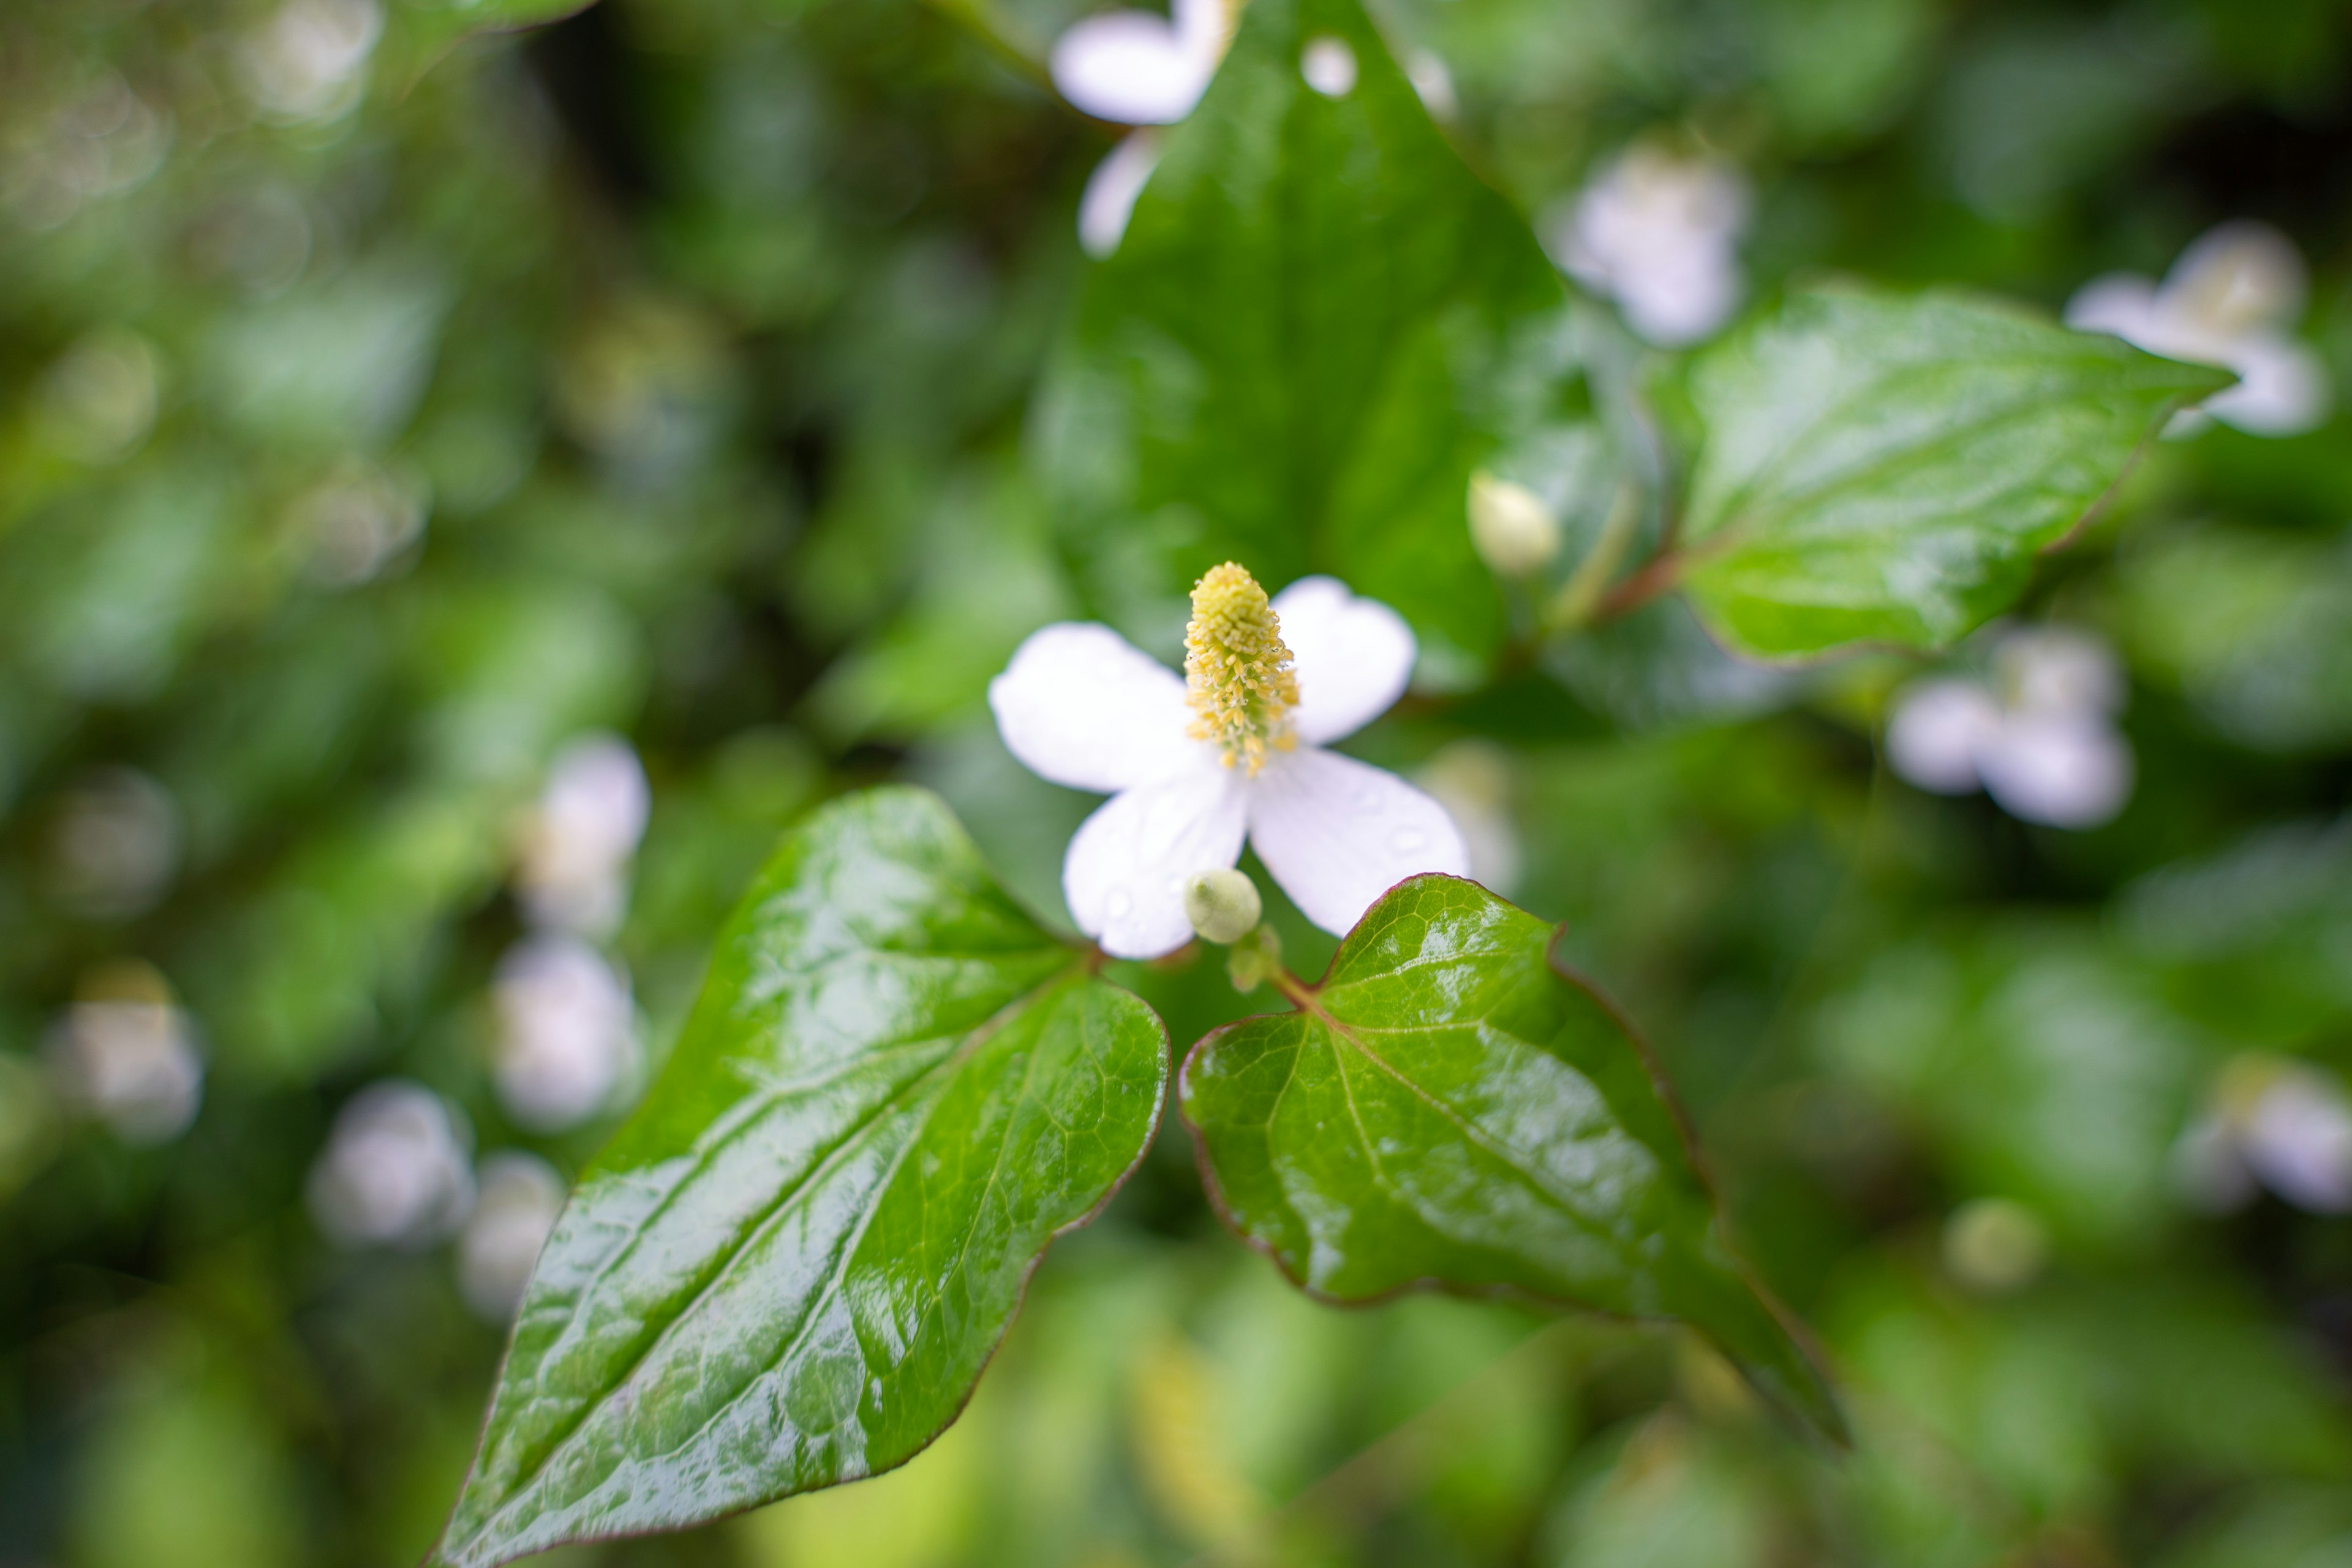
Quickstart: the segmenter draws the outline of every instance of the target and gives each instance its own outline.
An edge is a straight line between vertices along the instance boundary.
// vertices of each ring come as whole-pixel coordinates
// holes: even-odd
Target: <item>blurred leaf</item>
[[[1212,1192],[1234,1227],[1307,1289],[1335,1300],[1361,1301],[1426,1284],[1467,1290],[1504,1289],[1617,1314],[1686,1321],[1719,1343],[1759,1386],[1819,1434],[1843,1441],[1844,1423],[1824,1378],[1721,1244],[1709,1195],[1644,1050],[1608,1003],[1553,961],[1554,930],[1467,881],[1423,876],[1384,894],[1343,943],[1326,977],[1290,1013],[1255,1017],[1213,1032],[1194,1047],[1182,1069],[1181,1110],[1199,1140]]]
[[[2175,679],[2211,725],[2232,739],[2270,751],[2305,752],[2341,746],[2352,737],[2352,537],[2326,538],[2283,531],[2208,527],[2175,531],[2125,557],[2117,585],[2123,631],[2137,661]]]
[[[2008,605],[2024,591],[2037,552],[2062,541],[2123,472],[2135,452],[2181,405],[2231,384],[2228,373],[2156,359],[2111,338],[2074,333],[1998,305],[1948,294],[1904,296],[1839,288],[1796,295],[1777,313],[1709,352],[1695,370],[1694,397],[1706,431],[1685,525],[1685,587],[1705,620],[1732,646],[1762,656],[1807,656],[1876,640],[1925,649],[1943,647]]]
[[[1563,286],[1516,212],[1471,174],[1439,133],[1356,0],[1258,0],[1244,12],[1238,38],[1200,108],[1173,136],[1118,252],[1089,280],[1072,342],[1043,397],[1040,424],[1048,470],[1105,598],[1124,595],[1123,619],[1160,612],[1206,567],[1231,557],[1276,584],[1326,570],[1404,613],[1439,664],[1485,660],[1501,640],[1501,598],[1469,542],[1465,502],[1469,474],[1495,450],[1562,417],[1576,348]],[[1302,49],[1327,39],[1350,52],[1357,67],[1352,89],[1327,98],[1302,79]]]
[[[1094,978],[1085,959],[1042,932],[989,879],[969,840],[935,796],[896,787],[851,797],[823,810],[787,837],[723,933],[702,999],[649,1100],[583,1178],[535,1270],[478,1457],[436,1560],[451,1564],[492,1564],[563,1541],[671,1528],[889,1468],[926,1446],[961,1410],[1046,1243],[1089,1215],[1143,1152],[1165,1090],[1165,1032],[1140,1001]]]
[[[2043,921],[2021,921],[1880,951],[1858,983],[1825,1006],[1820,1037],[1828,1064],[1897,1104],[1933,1135],[1963,1181],[2030,1204],[2070,1237],[2106,1246],[2144,1243],[2169,1212],[2168,1155],[2185,1115],[2203,1043],[2197,1031],[2162,1005],[2151,976],[2085,931]]]

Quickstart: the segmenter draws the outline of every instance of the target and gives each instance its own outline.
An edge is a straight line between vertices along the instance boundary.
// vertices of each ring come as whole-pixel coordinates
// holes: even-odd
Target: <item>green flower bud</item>
[[[1515,578],[1532,575],[1551,562],[1562,544],[1562,525],[1539,496],[1526,487],[1482,470],[1472,476],[1468,495],[1468,519],[1474,546],[1482,559],[1499,575]]]
[[[1202,871],[1187,879],[1182,892],[1186,914],[1197,934],[1210,942],[1226,945],[1238,941],[1258,924],[1262,914],[1262,899],[1251,879],[1238,869],[1222,868]]]

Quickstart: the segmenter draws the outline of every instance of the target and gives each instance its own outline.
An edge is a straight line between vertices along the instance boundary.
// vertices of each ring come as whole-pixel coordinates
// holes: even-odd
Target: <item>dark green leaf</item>
[[[1145,616],[1220,559],[1240,559],[1273,587],[1310,571],[1328,571],[1402,611],[1440,661],[1484,659],[1500,638],[1502,601],[1466,534],[1468,476],[1493,453],[1587,414],[1566,402],[1579,350],[1563,284],[1511,205],[1471,174],[1439,132],[1356,0],[1253,0],[1227,59],[1199,109],[1173,136],[1118,253],[1090,279],[1076,331],[1041,408],[1045,454],[1066,525],[1092,557],[1097,592]],[[1327,99],[1301,78],[1307,44],[1332,39],[1353,54],[1358,79],[1345,95]]]
[[[563,1541],[671,1528],[888,1468],[922,1448],[957,1415],[1009,1321],[1036,1257],[1054,1237],[1087,1218],[1143,1152],[1165,1095],[1166,1032],[1141,1001],[1093,977],[1086,959],[1052,941],[990,880],[969,840],[936,796],[895,787],[836,802],[790,835],[722,934],[703,995],[665,1073],[638,1115],[586,1173],[533,1272],[480,1449],[436,1558],[446,1564],[493,1564]]]
[[[1777,314],[1709,352],[1695,371],[1694,398],[1706,431],[1685,529],[1687,592],[1711,627],[1737,648],[1767,656],[1807,656],[1868,640],[1939,648],[2006,607],[2024,590],[2037,552],[2062,541],[2122,474],[2137,449],[2180,407],[2231,384],[2229,373],[2157,359],[2108,337],[2075,333],[1998,305],[1945,294],[1895,296],[1842,289],[1797,295]]]
[[[1469,882],[1433,875],[1402,882],[1370,909],[1297,1011],[1244,1020],[1204,1037],[1185,1061],[1180,1094],[1213,1194],[1233,1226],[1305,1288],[1334,1300],[1362,1301],[1415,1286],[1508,1290],[1630,1317],[1682,1319],[1711,1338],[1767,1393],[1817,1430],[1843,1441],[1843,1419],[1822,1375],[1720,1241],[1708,1194],[1661,1082],[1620,1015],[1554,956],[1555,930]]]

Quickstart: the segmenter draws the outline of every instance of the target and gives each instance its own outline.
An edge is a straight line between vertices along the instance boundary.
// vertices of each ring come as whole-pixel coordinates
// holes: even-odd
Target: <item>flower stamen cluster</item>
[[[1297,744],[1287,717],[1300,700],[1292,654],[1281,637],[1279,620],[1261,585],[1239,563],[1226,563],[1208,572],[1192,592],[1192,614],[1186,635],[1186,700],[1196,715],[1187,731],[1194,738],[1217,743],[1225,767],[1242,766],[1254,778],[1265,764],[1268,748],[1286,751]]]

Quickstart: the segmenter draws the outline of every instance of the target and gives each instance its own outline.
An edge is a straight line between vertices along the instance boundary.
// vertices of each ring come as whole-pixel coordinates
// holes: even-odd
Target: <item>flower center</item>
[[[1219,744],[1224,766],[1241,765],[1253,776],[1263,767],[1268,746],[1286,751],[1296,744],[1286,718],[1299,700],[1292,656],[1280,636],[1279,622],[1263,589],[1244,567],[1231,562],[1213,568],[1198,582],[1192,592],[1192,613],[1186,637],[1187,701],[1197,716],[1187,731],[1192,737]]]

